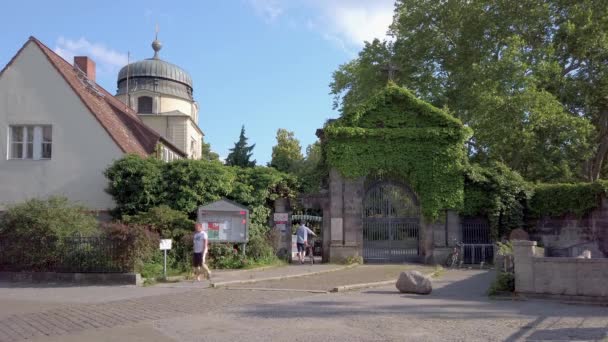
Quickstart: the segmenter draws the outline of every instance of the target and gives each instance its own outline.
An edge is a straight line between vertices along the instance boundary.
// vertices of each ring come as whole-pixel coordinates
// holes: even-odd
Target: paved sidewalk
[[[211,283],[218,284],[223,284],[243,282],[258,281],[274,278],[287,278],[304,276],[341,270],[349,266],[332,264],[317,264],[313,265],[305,264],[290,264],[290,265],[260,269],[242,270],[217,270],[212,272],[212,276]],[[211,286],[208,280],[197,282],[189,280],[172,283],[163,283],[155,285],[155,287],[166,288],[203,288]]]
[[[404,264],[402,265],[362,265],[351,268],[325,274],[320,274],[299,278],[293,278],[281,280],[263,281],[250,284],[245,283],[241,284],[229,285],[228,288],[237,289],[254,288],[301,290],[330,291],[336,287],[357,284],[379,282],[389,280],[396,280],[402,271],[411,270],[418,270],[424,273],[431,273],[435,268],[417,264]]]

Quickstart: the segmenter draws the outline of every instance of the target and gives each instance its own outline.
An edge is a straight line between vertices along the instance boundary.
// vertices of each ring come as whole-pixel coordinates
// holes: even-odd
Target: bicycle
[[[305,247],[305,257],[308,256],[309,256],[310,260],[310,264],[313,265],[314,263],[314,245],[313,241],[307,241]]]
[[[456,265],[460,265],[462,262],[461,253],[463,244],[459,242],[453,247],[453,248],[452,252],[448,255],[447,260],[446,258],[445,266],[449,268],[453,268]]]

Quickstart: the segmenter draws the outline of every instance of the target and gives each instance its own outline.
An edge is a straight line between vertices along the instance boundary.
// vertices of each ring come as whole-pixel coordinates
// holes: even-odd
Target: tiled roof
[[[134,111],[94,82],[89,80],[76,68],[34,37],[30,37],[29,41],[35,43],[70,86],[123,152],[136,154],[142,156],[147,156],[153,153],[159,141],[186,155],[183,151],[173,145],[152,129],[143,123]]]

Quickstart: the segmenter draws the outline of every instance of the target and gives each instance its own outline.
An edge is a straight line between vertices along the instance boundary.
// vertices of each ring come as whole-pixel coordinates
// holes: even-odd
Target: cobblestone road
[[[341,294],[315,294],[291,291],[257,291],[237,289],[181,288],[115,288],[9,289],[0,287],[0,341],[123,341],[151,341],[158,342],[181,341],[366,341],[604,341],[608,336],[608,308],[600,306],[567,305],[549,301],[490,301],[484,293],[493,275],[486,271],[449,271],[434,281],[434,292],[428,296],[401,295],[391,286]],[[298,289],[305,287],[328,288],[350,282],[376,281],[392,277],[404,267],[376,266],[332,272],[323,275],[250,285]],[[38,311],[31,305],[37,301],[42,303]],[[92,291],[97,298],[90,297]]]
[[[306,294],[298,294],[283,292],[278,293],[239,291],[232,291],[221,289],[196,289],[184,292],[102,303],[90,304],[77,304],[67,305],[45,311],[11,315],[0,319],[0,341],[15,341],[44,336],[71,334],[85,330],[103,328],[110,328],[122,325],[178,317],[227,309],[231,307],[297,297]]]

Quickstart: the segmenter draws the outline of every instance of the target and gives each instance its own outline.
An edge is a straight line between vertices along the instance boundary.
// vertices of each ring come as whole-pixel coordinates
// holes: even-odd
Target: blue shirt
[[[301,225],[297,228],[296,233],[297,239],[297,243],[302,243],[300,244],[306,243],[308,234],[316,235],[314,233],[314,232],[304,225]]]

